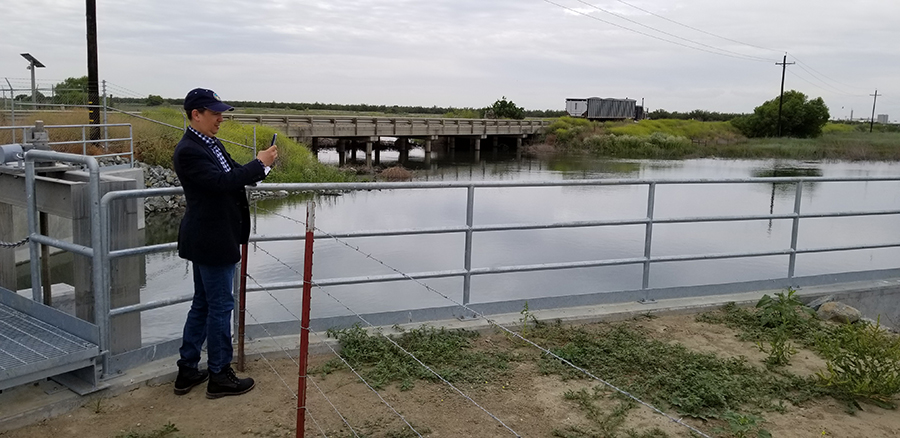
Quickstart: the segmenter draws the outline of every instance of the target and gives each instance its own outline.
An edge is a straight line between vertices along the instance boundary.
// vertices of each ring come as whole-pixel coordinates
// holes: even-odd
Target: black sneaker
[[[237,377],[231,367],[229,366],[218,373],[211,373],[207,388],[206,397],[212,399],[228,396],[240,395],[248,392],[255,387],[255,381],[251,378],[247,378],[241,379]]]
[[[174,393],[177,395],[185,395],[194,387],[206,381],[209,377],[209,372],[206,370],[199,370],[195,368],[183,366],[179,366],[179,371],[174,384]]]

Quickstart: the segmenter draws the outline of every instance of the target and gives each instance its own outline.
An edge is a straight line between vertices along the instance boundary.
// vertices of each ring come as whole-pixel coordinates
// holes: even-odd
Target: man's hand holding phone
[[[278,134],[274,134],[272,139],[271,146],[268,148],[258,153],[257,157],[263,164],[266,168],[266,173],[268,174],[269,169],[274,163],[278,155],[277,146],[275,143]]]

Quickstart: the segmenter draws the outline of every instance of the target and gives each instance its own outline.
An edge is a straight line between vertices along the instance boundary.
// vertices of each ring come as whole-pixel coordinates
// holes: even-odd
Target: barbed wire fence
[[[710,438],[707,434],[684,422],[682,418],[677,418],[667,413],[655,406],[642,400],[629,392],[595,375],[588,370],[575,364],[516,332],[512,331],[488,316],[454,299],[430,286],[353,245],[315,226],[316,231],[324,235],[329,239],[352,250],[399,275],[414,282],[425,289],[470,312],[495,327],[539,350],[543,353],[553,358],[626,397],[700,436]],[[313,281],[314,286],[353,314],[369,327],[373,329],[395,346],[409,355],[418,363],[437,376],[445,383],[497,421],[516,436],[520,435],[464,393],[448,382],[413,355],[405,350],[389,336],[383,333],[361,315]],[[257,207],[261,211],[283,218],[301,225],[306,226],[306,222],[267,209]],[[297,274],[303,276],[300,272],[267,251],[263,251]]]
[[[335,349],[330,343],[326,341],[326,336],[307,327],[300,328],[319,337],[320,343],[328,349],[371,391],[396,415],[400,418],[409,429],[418,436],[423,437],[399,411],[395,408],[341,355]],[[265,327],[258,319],[245,309],[245,313],[253,319],[266,333],[268,338],[298,367],[300,366],[296,359]],[[258,287],[262,289],[280,306],[285,310],[297,321],[301,321],[299,317],[267,288],[262,285],[251,275],[247,273],[247,278],[254,282]],[[357,435],[346,419],[327,397],[315,381],[307,375],[316,388],[331,405],[351,431]],[[293,271],[297,272],[278,258],[258,245],[257,248]],[[291,388],[270,363],[272,370],[287,387]],[[291,390],[295,399],[298,395]],[[260,351],[254,347],[254,351]]]
[[[25,237],[25,238],[19,241],[15,242],[10,242],[0,241],[0,248],[8,249],[12,249],[20,247],[26,244],[30,241],[30,237]]]

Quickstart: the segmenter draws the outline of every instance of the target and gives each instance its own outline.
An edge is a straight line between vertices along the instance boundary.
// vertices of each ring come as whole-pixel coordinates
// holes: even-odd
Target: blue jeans
[[[203,342],[207,341],[208,367],[210,372],[217,373],[229,366],[233,357],[233,351],[231,335],[231,313],[234,308],[234,298],[232,293],[235,265],[224,265],[218,266],[193,263],[194,293],[192,304],[188,313],[183,333],[183,343],[180,349],[180,358],[177,365],[198,368]]]

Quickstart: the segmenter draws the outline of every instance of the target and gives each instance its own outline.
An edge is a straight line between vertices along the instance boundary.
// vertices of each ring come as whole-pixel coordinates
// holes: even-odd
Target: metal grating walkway
[[[4,303],[0,303],[0,390],[21,384],[74,371],[91,365],[95,357],[99,355],[98,345],[14,308]],[[60,313],[56,316],[62,319],[71,316]]]

